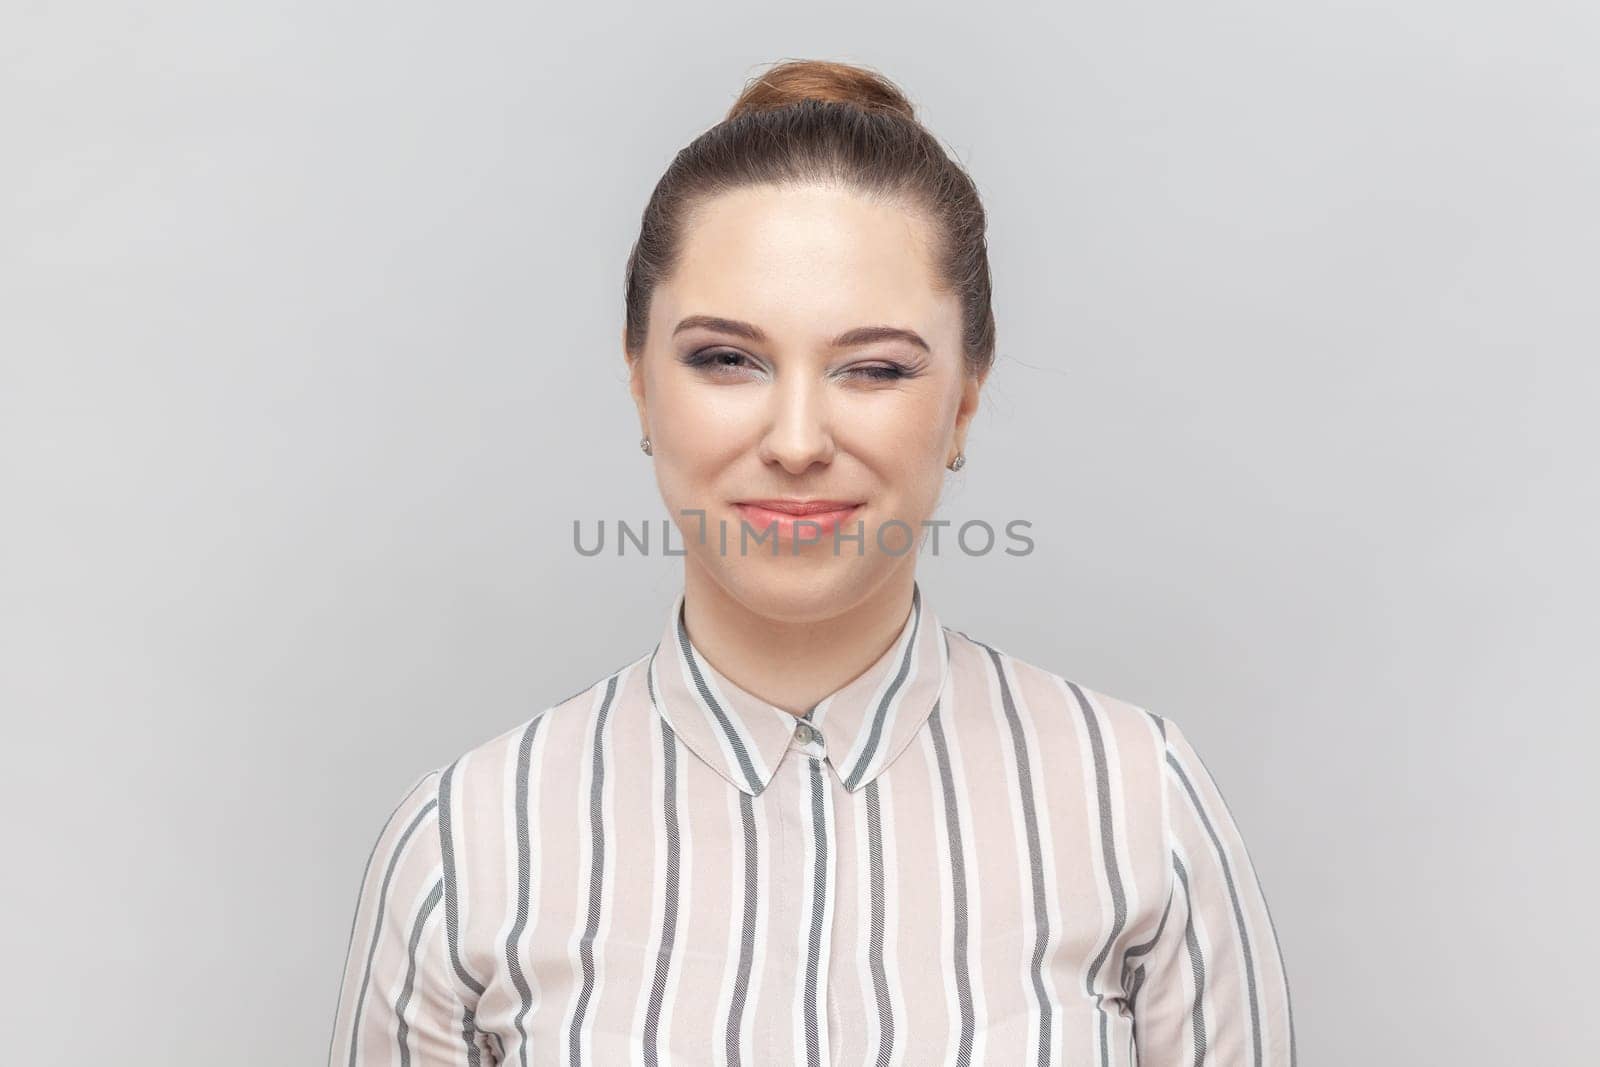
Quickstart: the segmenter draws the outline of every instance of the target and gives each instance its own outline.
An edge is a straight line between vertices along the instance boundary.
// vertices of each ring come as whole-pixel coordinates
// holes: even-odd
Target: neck
[[[751,694],[798,717],[860,675],[890,648],[910,615],[915,574],[911,566],[899,568],[863,598],[821,617],[808,614],[793,618],[778,618],[764,614],[736,599],[690,557],[685,558],[684,623],[695,646],[717,671]]]

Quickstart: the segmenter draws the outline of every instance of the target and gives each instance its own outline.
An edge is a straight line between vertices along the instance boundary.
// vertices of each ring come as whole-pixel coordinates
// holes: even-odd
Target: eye
[[[899,364],[870,364],[851,369],[851,373],[855,374],[873,381],[887,381],[898,380],[909,376],[909,369]]]
[[[707,369],[714,373],[719,373],[753,366],[744,354],[736,350],[724,348],[709,348],[700,350],[683,357],[683,362],[690,367]]]
[[[714,347],[699,350],[680,357],[685,365],[716,375],[727,376],[743,371],[761,371],[762,367],[745,354],[737,350],[723,347]],[[842,377],[873,382],[891,382],[917,377],[922,368],[891,361],[882,363],[868,363],[847,368],[840,372]]]

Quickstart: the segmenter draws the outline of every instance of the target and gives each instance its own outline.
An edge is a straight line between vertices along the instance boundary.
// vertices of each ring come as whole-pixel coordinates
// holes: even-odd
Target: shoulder
[[[450,899],[465,898],[482,885],[495,885],[506,836],[530,808],[529,797],[538,791],[539,772],[532,757],[536,743],[553,752],[576,751],[575,737],[593,724],[593,712],[606,691],[619,691],[621,683],[644,685],[640,670],[647,656],[641,656],[568,696],[547,705],[516,724],[478,742],[416,777],[393,807],[368,864],[383,865],[382,856],[408,856],[406,862],[440,872]],[[567,774],[567,764],[556,760],[555,770]],[[487,880],[474,876],[488,872]]]
[[[964,632],[945,627],[949,640],[952,675],[961,683],[985,682],[1000,700],[1020,714],[1025,714],[1035,730],[1068,730],[1104,751],[1124,754],[1136,752],[1147,758],[1165,750],[1171,721],[1135,701],[1105,691],[1071,675],[1019,657]]]
[[[1166,766],[1170,739],[1175,729],[1169,719],[1133,700],[1092,685],[1065,672],[1014,655],[959,631],[950,631],[952,677],[967,703],[978,703],[992,714],[1019,766],[1025,761],[1044,805],[1071,825],[1080,825],[1085,813],[1115,832],[1148,870],[1159,868],[1167,834],[1169,803]]]
[[[629,700],[644,692],[643,672],[650,656],[647,651],[567,696],[546,705],[514,725],[467,748],[433,771],[437,790],[446,814],[466,796],[497,795],[526,781],[531,750],[540,739],[561,749],[569,734],[575,743],[577,734],[593,726],[593,714],[602,704],[615,704],[625,691]],[[551,735],[561,738],[552,742]]]

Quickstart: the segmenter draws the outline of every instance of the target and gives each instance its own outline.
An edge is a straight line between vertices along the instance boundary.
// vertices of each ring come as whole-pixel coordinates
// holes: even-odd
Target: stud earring
[[[640,446],[645,455],[654,455],[649,436],[641,437]]]
[[[964,451],[958,453],[954,460],[948,465],[948,469],[952,471],[960,471],[964,466],[966,461]]]

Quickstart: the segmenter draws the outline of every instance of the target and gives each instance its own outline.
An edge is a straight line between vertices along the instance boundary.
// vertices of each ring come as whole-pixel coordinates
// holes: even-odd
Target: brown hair
[[[696,207],[714,195],[744,186],[815,181],[838,181],[869,195],[896,198],[929,220],[936,234],[935,269],[941,284],[958,295],[962,309],[964,353],[969,374],[985,373],[994,359],[995,330],[985,232],[986,216],[973,181],[917,118],[912,104],[895,84],[876,72],[860,66],[816,60],[783,61],[748,83],[724,119],[679,151],[656,186],[643,212],[640,234],[627,260],[625,284],[626,315],[625,348],[631,360],[643,353],[651,294],[674,267],[684,227]]]

